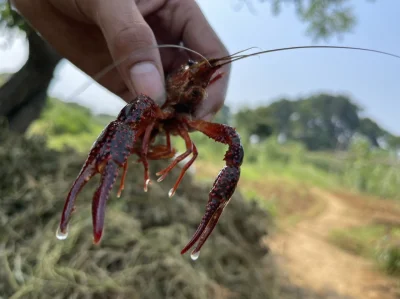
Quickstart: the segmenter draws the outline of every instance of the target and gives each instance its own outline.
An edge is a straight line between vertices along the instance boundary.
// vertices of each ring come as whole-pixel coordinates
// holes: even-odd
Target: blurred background
[[[79,198],[68,238],[64,241],[57,240],[55,234],[65,197],[91,146],[104,127],[116,116],[125,102],[107,91],[51,49],[5,1],[0,3],[0,298],[400,298],[400,129],[398,117],[400,87],[398,83],[400,60],[374,53],[327,49],[296,50],[256,56],[234,63],[225,104],[214,121],[234,126],[242,137],[245,155],[239,186],[216,229],[204,247],[198,260],[194,261],[179,253],[195,230],[203,213],[212,183],[222,166],[225,147],[197,133],[191,134],[199,150],[199,157],[173,198],[169,200],[167,194],[179,173],[177,168],[161,184],[153,182],[148,193],[142,191],[142,165],[129,166],[125,190],[119,200],[114,190],[108,203],[105,235],[100,246],[92,245],[90,203],[96,185],[95,178],[85,188]],[[241,0],[223,1],[199,0],[198,3],[209,21],[231,53],[251,47],[266,49],[305,45],[334,45],[362,47],[400,54],[398,14],[400,3],[383,1],[321,0]],[[166,165],[169,161],[151,162],[152,176]],[[173,139],[173,144],[181,151],[184,147],[183,140]]]

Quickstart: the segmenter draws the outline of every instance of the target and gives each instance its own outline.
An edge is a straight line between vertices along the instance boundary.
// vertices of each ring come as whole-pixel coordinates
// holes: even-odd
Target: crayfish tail
[[[94,195],[92,203],[92,211],[93,229],[94,243],[97,244],[100,242],[103,232],[105,212],[106,203],[117,176],[119,167],[113,160],[108,161],[103,170],[100,184]]]

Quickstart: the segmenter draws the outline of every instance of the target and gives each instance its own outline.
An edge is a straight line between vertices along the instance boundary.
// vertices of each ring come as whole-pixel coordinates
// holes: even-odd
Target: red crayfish
[[[123,190],[125,177],[127,170],[128,157],[132,154],[138,155],[144,167],[144,186],[145,192],[150,181],[149,176],[148,160],[173,158],[175,151],[171,146],[170,135],[178,135],[184,139],[186,146],[186,151],[175,158],[169,166],[156,174],[161,176],[158,181],[163,180],[170,171],[181,161],[192,154],[191,158],[183,167],[175,184],[169,193],[170,198],[175,193],[187,169],[192,165],[198,154],[195,144],[190,140],[189,130],[197,130],[218,142],[227,144],[229,148],[225,156],[226,165],[219,174],[210,193],[205,215],[199,227],[191,240],[182,251],[182,254],[191,248],[198,239],[199,243],[192,254],[196,255],[216,225],[221,214],[234,192],[240,176],[240,167],[242,163],[244,154],[238,133],[230,126],[198,120],[193,120],[190,116],[198,105],[206,96],[206,87],[221,78],[222,74],[213,75],[225,64],[231,61],[232,55],[224,58],[198,62],[191,60],[166,78],[167,100],[161,108],[150,98],[145,95],[140,95],[122,109],[116,120],[111,122],[103,131],[94,144],[84,165],[69,193],[63,210],[58,235],[67,234],[67,228],[77,195],[86,183],[97,173],[101,173],[101,182],[93,197],[92,208],[94,243],[99,243],[102,236],[105,214],[105,206],[111,190],[115,182],[119,168],[124,169],[118,194]],[[166,134],[166,145],[157,145],[153,143],[157,134]]]
[[[186,146],[186,151],[174,159],[168,167],[156,174],[160,176],[159,181],[163,180],[170,171],[181,161],[192,154],[191,159],[184,165],[176,182],[169,193],[170,198],[175,193],[185,173],[195,160],[198,154],[196,147],[190,138],[189,131],[199,131],[218,142],[228,145],[228,149],[224,158],[226,164],[217,177],[210,192],[205,214],[192,238],[182,250],[182,255],[198,242],[192,253],[192,258],[196,259],[202,247],[212,232],[236,188],[240,175],[240,168],[244,156],[244,152],[239,135],[234,128],[227,125],[208,122],[203,120],[194,120],[191,116],[197,107],[207,96],[206,88],[211,84],[220,79],[223,73],[215,73],[224,65],[243,58],[264,53],[307,48],[335,48],[368,51],[399,57],[385,52],[361,48],[328,46],[301,46],[263,51],[247,55],[237,55],[241,52],[225,57],[199,61],[190,60],[173,73],[166,77],[166,84],[167,100],[161,108],[150,98],[145,95],[140,95],[121,110],[116,120],[111,122],[100,135],[94,144],[85,162],[66,199],[57,236],[61,239],[66,237],[68,223],[74,208],[76,197],[85,184],[97,173],[101,173],[101,182],[93,197],[92,206],[92,212],[94,243],[99,243],[102,236],[104,223],[106,202],[118,174],[119,168],[124,168],[118,193],[118,197],[124,187],[124,182],[127,170],[128,157],[133,154],[137,154],[144,167],[144,186],[145,192],[150,181],[149,176],[148,160],[173,158],[176,150],[171,147],[170,135],[177,135],[184,139]],[[155,137],[159,134],[165,134],[166,140],[166,145],[154,144]]]

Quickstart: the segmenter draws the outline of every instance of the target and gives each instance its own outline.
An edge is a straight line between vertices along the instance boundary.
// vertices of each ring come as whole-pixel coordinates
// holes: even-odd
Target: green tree
[[[47,94],[47,89],[53,77],[54,70],[61,58],[47,43],[43,41],[35,31],[14,11],[11,8],[10,1],[3,3],[0,2],[0,22],[6,26],[5,30],[18,30],[26,33],[26,37],[29,45],[29,55],[26,63],[19,71],[14,74],[4,83],[0,89],[0,115],[6,118],[9,124],[9,128],[17,132],[24,133],[32,122],[39,117],[41,112],[45,105]]]
[[[373,146],[378,147],[379,147],[378,139],[387,135],[387,132],[385,131],[377,125],[374,121],[369,118],[364,118],[360,120],[360,123],[359,132],[367,137]]]
[[[343,96],[337,96],[326,94],[318,94],[313,96],[292,101],[285,99],[279,100],[265,107],[259,107],[255,109],[243,109],[234,115],[234,120],[236,125],[247,132],[248,135],[257,135],[262,139],[268,137],[272,132],[277,135],[284,135],[288,140],[301,141],[309,150],[338,149],[347,149],[351,143],[355,132],[368,139],[373,146],[379,147],[379,139],[383,137],[391,148],[396,149],[400,147],[400,140],[382,128],[369,118],[359,118],[360,108],[347,97]]]
[[[355,2],[350,0],[258,0],[258,2],[264,3],[268,2],[271,6],[272,11],[275,15],[279,15],[284,5],[291,4],[293,5],[297,15],[300,20],[308,25],[307,28],[307,34],[315,40],[326,39],[336,35],[340,37],[345,33],[353,29],[356,23],[356,17],[350,3]],[[238,0],[235,8],[240,9],[245,6],[254,13],[257,13],[252,0]]]
[[[272,120],[269,119],[269,111],[264,107],[260,107],[253,110],[245,109],[240,111],[234,115],[234,125],[244,131],[245,135],[249,137],[253,135],[257,135],[261,141],[268,137],[272,134],[273,129]]]
[[[215,122],[225,124],[230,124],[232,121],[232,114],[230,109],[227,105],[223,105],[223,106],[220,110],[216,115],[214,121]]]

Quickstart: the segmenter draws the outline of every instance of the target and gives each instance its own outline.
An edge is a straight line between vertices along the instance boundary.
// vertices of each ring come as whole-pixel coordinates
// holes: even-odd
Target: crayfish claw
[[[94,195],[92,203],[92,213],[93,227],[94,243],[97,244],[100,242],[102,236],[104,224],[105,212],[106,203],[117,176],[119,167],[113,160],[109,160],[103,169],[101,180],[100,184]]]
[[[190,241],[182,250],[181,254],[186,253],[197,241],[198,243],[192,253],[192,258],[197,258],[200,250],[215,227],[224,209],[229,202],[236,188],[240,175],[240,167],[242,163],[244,154],[239,135],[237,133],[234,128],[226,125],[211,123],[201,120],[187,121],[188,125],[192,128],[204,133],[204,134],[218,142],[230,145],[225,155],[226,166],[222,169],[217,177],[209,194],[209,198],[205,213],[198,228]]]
[[[71,217],[71,215],[75,210],[75,202],[78,194],[93,175],[97,174],[96,163],[94,159],[88,159],[78,176],[74,182],[72,187],[69,192],[62,212],[61,219],[59,227],[57,231],[57,238],[62,239],[62,235],[67,235],[67,227]]]
[[[214,183],[212,190],[210,191],[209,198],[206,208],[205,214],[202,219],[200,224],[193,236],[186,246],[182,249],[181,254],[186,253],[197,241],[197,245],[192,252],[192,256],[198,253],[214,229],[224,209],[228,204],[237,184],[240,174],[240,169],[233,166],[225,166],[221,171]]]
[[[204,215],[202,220],[199,226],[191,239],[183,249],[182,248],[181,254],[185,254],[197,241],[197,245],[191,254],[192,260],[196,255],[196,253],[199,253],[202,247],[214,229],[225,207],[229,201],[225,202],[222,202],[217,199],[213,199],[208,202],[205,215]]]

